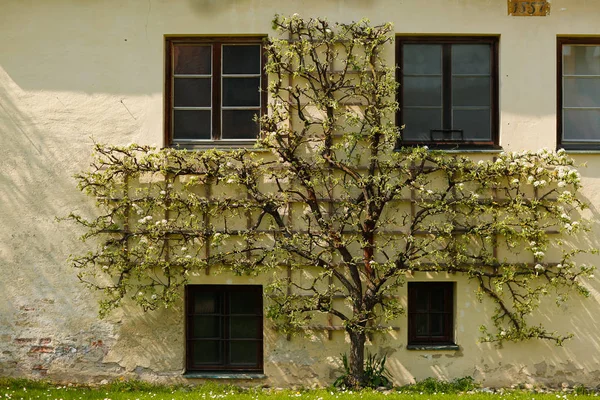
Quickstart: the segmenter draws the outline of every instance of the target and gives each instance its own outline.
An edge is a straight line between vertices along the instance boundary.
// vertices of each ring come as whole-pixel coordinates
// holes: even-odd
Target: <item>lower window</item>
[[[186,289],[186,365],[188,371],[259,372],[263,372],[263,314],[262,285],[188,285]]]
[[[408,282],[408,345],[441,345],[454,344],[453,324],[454,282]]]

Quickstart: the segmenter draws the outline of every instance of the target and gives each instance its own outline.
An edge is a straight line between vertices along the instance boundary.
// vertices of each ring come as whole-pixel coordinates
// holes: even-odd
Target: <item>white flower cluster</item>
[[[138,223],[142,224],[150,222],[153,218],[153,217],[149,215],[147,216],[142,218],[138,220]]]

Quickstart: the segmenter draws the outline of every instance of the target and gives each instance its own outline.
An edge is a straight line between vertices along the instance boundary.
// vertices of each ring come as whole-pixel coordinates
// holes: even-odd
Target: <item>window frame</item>
[[[499,149],[499,127],[499,36],[495,35],[465,36],[409,36],[397,35],[395,43],[396,47],[396,81],[399,85],[397,97],[399,106],[396,116],[396,126],[403,126],[403,74],[402,70],[403,60],[403,44],[437,44],[449,46],[456,44],[490,44],[490,72],[491,84],[490,111],[491,137],[489,141],[451,140],[429,141],[412,141],[399,139],[397,147],[421,146],[426,145],[433,148],[442,149],[450,149],[459,148],[463,149],[476,148]],[[451,62],[442,62],[442,124],[446,125],[451,118],[444,115],[452,107],[451,96]],[[442,49],[442,57],[444,57],[444,49]]]
[[[574,141],[563,140],[563,124],[564,120],[563,113],[564,109],[563,102],[564,98],[563,61],[563,45],[596,45],[600,46],[600,37],[567,37],[557,36],[557,97],[557,138],[557,149],[563,148],[567,150],[600,150],[600,132],[598,132],[598,139],[596,142]]]
[[[217,146],[242,147],[255,145],[256,139],[221,139],[222,120],[221,115],[223,109],[221,104],[222,94],[222,45],[246,45],[255,44],[260,45],[261,53],[260,64],[260,113],[259,117],[267,113],[268,84],[265,69],[267,58],[264,48],[264,42],[267,37],[266,35],[255,35],[251,36],[172,37],[165,36],[165,74],[164,119],[164,139],[165,147],[176,146],[187,148],[213,148]],[[174,100],[174,46],[185,44],[206,44],[212,46],[211,63],[211,139],[178,139],[174,138],[173,120]]]
[[[407,346],[427,346],[454,345],[455,335],[454,323],[455,315],[455,303],[454,299],[455,287],[455,282],[408,282],[407,289],[408,296],[407,319],[407,330],[408,334],[407,341]],[[443,334],[438,337],[432,337],[430,330],[426,335],[417,335],[416,330],[417,324],[416,315],[420,313],[416,311],[417,298],[418,290],[426,290],[429,298],[434,290],[444,290],[444,304],[445,324]],[[429,316],[429,312],[425,313]]]
[[[263,373],[264,363],[264,308],[263,289],[262,285],[223,285],[201,284],[193,284],[185,286],[185,357],[186,373],[204,372],[235,373]],[[254,292],[260,303],[260,314],[248,314],[246,315],[256,317],[260,322],[255,340],[257,347],[257,362],[255,366],[239,365],[233,365],[227,362],[227,352],[229,348],[229,343],[235,340],[229,336],[228,322],[231,315],[227,307],[229,301],[227,298],[229,294],[234,292]],[[224,362],[220,364],[195,365],[192,355],[192,342],[203,339],[192,338],[191,332],[194,326],[190,321],[193,315],[193,306],[194,294],[207,291],[219,293],[219,297],[222,301],[220,313],[223,317],[221,329],[221,333],[218,340],[222,342],[222,349]],[[205,338],[204,340],[215,340],[212,338]],[[240,340],[250,340],[248,339],[237,339]]]

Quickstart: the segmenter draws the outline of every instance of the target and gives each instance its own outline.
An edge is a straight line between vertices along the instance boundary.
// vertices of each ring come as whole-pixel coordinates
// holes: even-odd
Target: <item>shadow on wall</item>
[[[94,296],[78,282],[75,270],[68,265],[66,259],[70,253],[84,251],[77,238],[83,232],[75,231],[72,225],[57,223],[55,219],[77,209],[85,213],[94,212],[92,203],[78,191],[72,174],[89,163],[91,141],[88,137],[74,140],[78,118],[59,98],[51,94],[37,94],[25,92],[0,67],[0,161],[2,173],[0,177],[0,267],[5,278],[0,281],[0,375],[25,375],[37,377],[52,373],[52,369],[61,364],[71,364],[79,360],[92,364],[101,362],[104,356],[104,348],[97,343],[109,344],[115,340],[116,326],[98,320]]]

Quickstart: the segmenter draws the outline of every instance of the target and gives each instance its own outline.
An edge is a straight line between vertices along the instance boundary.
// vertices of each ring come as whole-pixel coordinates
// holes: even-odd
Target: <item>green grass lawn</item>
[[[497,393],[489,393],[474,391],[454,393],[420,392],[418,386],[401,388],[383,392],[368,390],[357,392],[342,392],[330,389],[304,390],[244,389],[231,386],[222,386],[211,384],[196,387],[176,386],[157,386],[141,382],[119,382],[97,387],[56,386],[48,383],[23,380],[0,379],[0,399],[5,400],[31,399],[66,400],[80,399],[123,400],[163,400],[198,399],[202,400],[221,399],[246,399],[250,400],[299,399],[322,400],[364,399],[368,400],[383,399],[450,400],[491,400],[495,399],[536,400],[581,400],[589,398],[598,398],[598,393],[587,393],[583,390],[569,392],[541,393],[533,391],[505,391]]]

